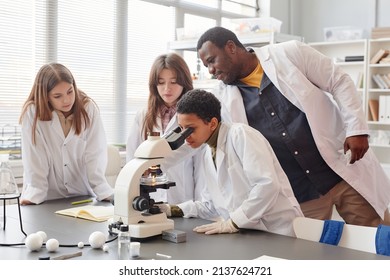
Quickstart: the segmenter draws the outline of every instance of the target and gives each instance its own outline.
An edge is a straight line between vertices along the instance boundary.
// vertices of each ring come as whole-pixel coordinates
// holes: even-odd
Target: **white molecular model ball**
[[[84,243],[83,242],[79,242],[78,244],[78,248],[82,249],[84,247]]]
[[[40,234],[36,233],[32,233],[26,237],[25,244],[27,248],[31,251],[38,251],[42,247],[43,241],[42,237]]]
[[[105,234],[99,231],[94,231],[89,237],[89,242],[92,248],[98,249],[101,248],[105,243],[106,239]]]
[[[42,238],[43,242],[46,242],[47,240],[47,234],[43,231],[39,231],[35,233],[39,234]]]
[[[104,244],[102,249],[103,249],[104,252],[108,252],[109,248],[107,244]]]
[[[46,243],[46,249],[50,252],[54,252],[59,248],[59,244],[58,240],[54,239],[49,239]]]

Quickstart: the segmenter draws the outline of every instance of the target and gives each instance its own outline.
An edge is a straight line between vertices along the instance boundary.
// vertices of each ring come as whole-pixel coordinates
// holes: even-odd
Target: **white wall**
[[[351,26],[365,30],[363,38],[370,38],[371,27],[380,26],[390,26],[390,18],[389,14],[390,8],[390,0],[267,0],[270,2],[264,8],[269,10],[262,13],[269,15],[283,21],[282,28],[282,32],[304,37],[306,42],[324,41],[324,36],[323,31],[324,27]]]
[[[378,0],[377,3],[377,12],[378,10],[377,17],[377,22],[378,26],[390,26],[390,18],[389,14],[390,10],[390,1],[388,0]]]

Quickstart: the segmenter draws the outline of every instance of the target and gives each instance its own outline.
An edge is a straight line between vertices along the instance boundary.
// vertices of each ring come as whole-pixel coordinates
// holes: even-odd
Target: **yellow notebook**
[[[114,213],[114,206],[103,206],[89,205],[87,206],[83,206],[70,208],[56,211],[55,213],[57,214],[64,215],[87,220],[99,222],[107,221],[109,219],[113,217]]]

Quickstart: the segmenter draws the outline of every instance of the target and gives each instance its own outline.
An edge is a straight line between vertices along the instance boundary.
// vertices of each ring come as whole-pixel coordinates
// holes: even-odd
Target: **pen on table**
[[[78,252],[69,254],[61,255],[56,257],[44,256],[39,257],[39,260],[64,260],[80,256],[82,255],[82,252],[80,251]]]
[[[84,199],[86,200],[75,201],[70,204],[75,205],[81,204],[93,202],[93,200],[91,199]]]

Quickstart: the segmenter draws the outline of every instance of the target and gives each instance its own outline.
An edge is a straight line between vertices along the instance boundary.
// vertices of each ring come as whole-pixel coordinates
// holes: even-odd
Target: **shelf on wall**
[[[388,136],[390,140],[390,123],[376,121],[372,121],[372,115],[370,109],[370,100],[378,100],[381,95],[390,96],[390,89],[382,89],[376,88],[376,85],[372,79],[373,74],[384,74],[390,72],[390,64],[371,64],[370,62],[373,56],[377,53],[379,49],[390,49],[390,38],[388,39],[369,39],[328,42],[320,42],[310,43],[310,45],[325,55],[333,59],[336,64],[344,69],[345,72],[349,74],[357,86],[357,90],[362,97],[363,105],[365,112],[365,116],[371,133],[370,146],[383,166],[387,166],[390,176],[390,144],[388,140],[380,138],[379,132],[384,131]],[[341,59],[347,56],[359,56],[364,56],[364,61],[360,62],[345,62]],[[359,87],[360,83],[361,75],[363,79],[362,82],[363,88]]]

